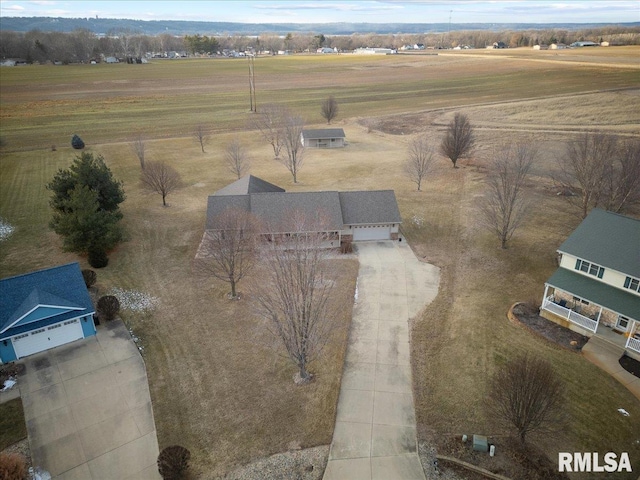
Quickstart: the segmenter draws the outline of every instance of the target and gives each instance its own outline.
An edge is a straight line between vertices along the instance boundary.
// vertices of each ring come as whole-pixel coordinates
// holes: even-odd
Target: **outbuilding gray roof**
[[[285,192],[285,190],[275,185],[252,175],[247,175],[215,192],[215,195],[239,195],[256,193],[277,192]]]
[[[636,278],[640,278],[640,220],[599,209],[593,209],[588,215],[559,248],[559,252],[568,254],[604,267],[613,269]]]
[[[401,223],[401,218],[396,200],[394,190],[383,190],[381,191],[361,191],[341,192],[339,193],[343,222],[347,225],[389,223]]]
[[[315,192],[272,192],[235,195],[226,194],[220,195],[219,191],[208,197],[206,229],[215,231],[218,216],[228,209],[237,209],[252,213],[263,223],[266,231],[274,233],[300,231],[299,223],[303,221],[307,224],[322,224],[322,231],[339,231],[346,225],[384,224],[402,223],[394,192],[390,189],[381,191],[364,191],[342,192],[333,191]]]
[[[343,128],[330,128],[326,129],[310,129],[302,131],[302,135],[304,139],[322,139],[341,138],[345,138],[345,134]]]

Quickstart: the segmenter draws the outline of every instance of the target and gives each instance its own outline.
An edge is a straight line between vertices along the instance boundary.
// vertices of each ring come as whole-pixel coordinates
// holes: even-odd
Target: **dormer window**
[[[605,268],[598,265],[578,259],[576,263],[575,269],[590,275],[596,276],[598,278],[602,278],[604,273]]]
[[[632,290],[636,292],[640,292],[640,280],[636,278],[627,276],[625,280],[624,287]]]

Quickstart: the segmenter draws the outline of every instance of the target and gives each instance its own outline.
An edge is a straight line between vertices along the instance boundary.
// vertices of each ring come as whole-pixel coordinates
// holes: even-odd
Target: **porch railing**
[[[567,319],[571,322],[594,333],[596,332],[598,324],[596,320],[586,317],[568,308],[561,306],[553,301],[553,296],[548,296],[543,302],[542,308],[555,314],[563,317]]]
[[[633,337],[629,337],[625,348],[627,348],[636,352],[640,353],[640,339],[638,339]]]

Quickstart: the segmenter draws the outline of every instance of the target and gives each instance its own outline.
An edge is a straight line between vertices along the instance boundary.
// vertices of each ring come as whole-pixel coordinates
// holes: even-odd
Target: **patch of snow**
[[[127,290],[115,287],[111,290],[110,294],[118,298],[120,304],[120,308],[137,312],[146,312],[155,309],[159,302],[159,299],[143,292],[132,290]]]
[[[6,222],[4,219],[0,218],[0,241],[6,240],[13,233],[15,229],[15,227]]]
[[[419,227],[422,227],[424,224],[424,218],[415,214],[414,214],[412,218],[412,222],[415,226]]]
[[[354,296],[354,299],[357,303],[358,297],[358,282],[356,282],[356,284]]]
[[[619,412],[624,416],[630,416],[630,415],[625,409],[621,408],[619,408],[618,411]]]
[[[7,391],[14,387],[15,386],[17,382],[11,377],[8,378],[10,379],[5,380],[4,383],[3,387],[0,391]]]

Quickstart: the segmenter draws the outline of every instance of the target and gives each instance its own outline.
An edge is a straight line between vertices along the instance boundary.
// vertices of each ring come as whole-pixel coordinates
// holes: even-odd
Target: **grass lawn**
[[[16,398],[7,402],[0,404],[0,451],[27,437],[27,433],[22,402],[20,398]]]
[[[544,282],[555,268],[555,249],[580,221],[550,190],[548,177],[565,140],[574,134],[571,111],[586,125],[638,136],[640,102],[637,91],[590,93],[597,89],[639,87],[638,71],[627,67],[629,55],[639,54],[637,49],[610,49],[611,58],[574,57],[540,62],[529,53],[436,56],[263,58],[256,61],[258,102],[284,100],[313,124],[320,126],[319,100],[334,92],[341,109],[335,125],[345,129],[349,147],[333,151],[309,151],[296,186],[285,168],[272,159],[271,148],[244,127],[250,116],[246,99],[246,64],[240,60],[160,62],[146,65],[1,68],[0,112],[6,144],[0,155],[0,217],[17,228],[10,238],[0,243],[0,266],[2,277],[79,259],[76,255],[60,252],[60,240],[46,228],[50,217],[46,185],[58,168],[69,166],[75,153],[68,145],[72,134],[79,133],[91,151],[102,154],[116,177],[125,181],[124,223],[130,237],[111,254],[109,266],[97,273],[101,294],[114,287],[141,291],[159,299],[154,312],[122,314],[143,341],[160,447],[179,442],[191,450],[195,472],[204,478],[222,474],[234,466],[285,449],[292,441],[308,446],[330,443],[357,267],[354,259],[333,260],[339,280],[334,300],[343,314],[335,340],[311,370],[318,375],[315,383],[299,389],[290,380],[296,369],[278,354],[251,310],[248,283],[240,285],[243,301],[226,300],[227,285],[195,276],[191,264],[205,224],[206,196],[234,180],[222,162],[224,147],[236,134],[252,153],[251,173],[291,191],[395,188],[404,222],[402,228],[419,256],[442,267],[441,293],[414,323],[412,339],[416,409],[420,437],[467,433],[502,434],[485,421],[483,399],[487,376],[515,352],[527,351],[550,359],[567,384],[569,425],[560,436],[534,440],[554,460],[558,451],[628,451],[637,471],[639,463],[640,404],[624,387],[576,354],[558,349],[507,322],[505,313],[512,302],[542,297]],[[496,145],[526,138],[537,142],[542,155],[528,190],[536,197],[536,212],[505,252],[476,223],[476,201],[483,192],[483,165]],[[456,107],[465,111],[478,128],[478,154],[455,170],[443,159],[420,193],[404,176],[401,168],[409,135],[421,130],[436,143]],[[163,208],[160,196],[143,191],[138,184],[139,164],[128,143],[138,129],[149,135],[147,158],[169,162],[181,174],[186,186],[168,197],[169,207]],[[203,154],[189,132],[198,123],[207,123],[216,132]],[[380,129],[369,132],[357,121],[374,116]],[[623,418],[616,409],[625,408],[632,415]]]

